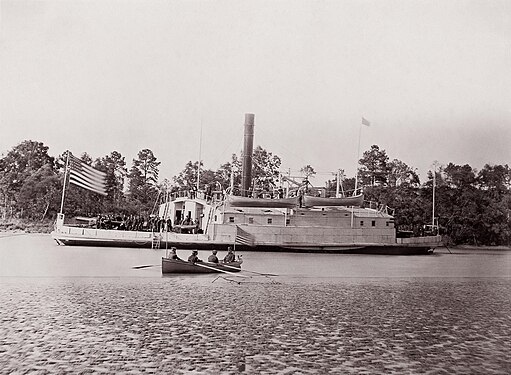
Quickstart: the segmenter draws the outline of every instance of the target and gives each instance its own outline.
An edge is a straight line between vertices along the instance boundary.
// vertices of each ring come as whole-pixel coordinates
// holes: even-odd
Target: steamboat
[[[346,197],[326,197],[309,195],[303,189],[287,190],[286,196],[265,196],[256,198],[248,196],[250,191],[254,125],[254,114],[245,114],[243,168],[241,196],[233,195],[231,191],[182,191],[170,195],[166,202],[160,205],[158,215],[167,225],[150,232],[100,229],[83,226],[65,225],[63,214],[59,214],[52,236],[59,245],[162,248],[173,246],[183,249],[225,250],[234,244],[236,250],[295,252],[349,253],[398,255],[410,255],[429,254],[441,245],[441,237],[434,232],[430,235],[418,237],[408,236],[403,238],[397,235],[394,217],[386,206],[366,206],[363,194]]]

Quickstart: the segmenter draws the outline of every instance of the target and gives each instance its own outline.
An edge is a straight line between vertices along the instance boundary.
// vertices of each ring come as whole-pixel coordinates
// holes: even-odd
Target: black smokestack
[[[253,148],[254,126],[254,114],[247,113],[245,114],[244,135],[243,163],[242,166],[242,196],[248,196],[250,190],[252,174],[252,158]]]

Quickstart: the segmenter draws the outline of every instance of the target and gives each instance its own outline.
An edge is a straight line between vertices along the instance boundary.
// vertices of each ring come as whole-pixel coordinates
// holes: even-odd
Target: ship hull
[[[66,231],[52,231],[52,236],[59,245],[74,246],[104,247],[139,248],[169,248],[173,246],[183,249],[214,250],[225,250],[234,243],[234,238],[229,238],[225,240],[212,240],[206,235],[182,234],[173,234],[166,241],[164,233],[156,243],[154,237],[150,232],[129,232],[105,230],[77,230],[71,227],[69,233],[62,233]],[[264,243],[258,243],[253,246],[242,244],[236,244],[236,251],[288,252],[293,253],[324,253],[357,254],[402,255],[431,255],[433,248],[441,246],[438,235],[430,239],[423,237],[414,242],[413,239],[407,239],[408,243],[388,243],[384,244],[372,243],[286,243],[282,242]]]

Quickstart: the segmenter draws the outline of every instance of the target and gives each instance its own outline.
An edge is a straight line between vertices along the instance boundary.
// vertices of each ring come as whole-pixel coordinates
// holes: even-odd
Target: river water
[[[334,255],[243,252],[243,277],[215,274],[162,276],[160,264],[165,250],[78,247],[57,246],[48,235],[22,235],[0,234],[0,373],[55,373],[250,374],[410,374],[510,374],[511,367],[511,250],[456,250],[439,249],[431,256]],[[248,271],[274,274],[278,276],[262,276]],[[201,250],[198,257],[205,259],[209,254]],[[177,251],[185,259],[190,251]],[[132,268],[141,265],[153,265],[142,269]]]

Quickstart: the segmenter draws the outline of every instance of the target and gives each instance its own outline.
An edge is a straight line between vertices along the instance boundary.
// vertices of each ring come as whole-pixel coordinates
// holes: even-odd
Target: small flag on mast
[[[363,117],[362,118],[362,124],[368,126],[370,126],[370,122],[366,119]]]
[[[98,170],[88,165],[81,160],[70,153],[69,157],[70,167],[70,182],[85,189],[92,191],[105,196],[107,195],[106,188],[106,173]]]

